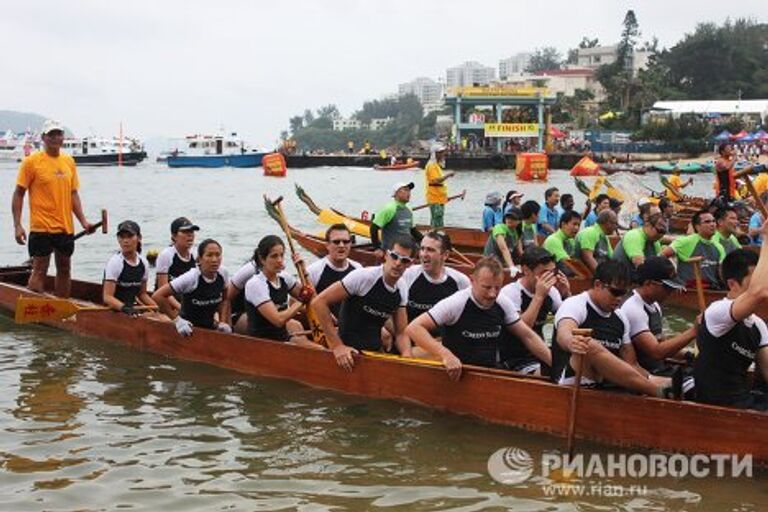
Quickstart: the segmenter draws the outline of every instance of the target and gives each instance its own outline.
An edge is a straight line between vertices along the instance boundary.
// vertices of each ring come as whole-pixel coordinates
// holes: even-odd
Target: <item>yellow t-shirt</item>
[[[767,191],[768,191],[768,173],[761,173],[754,179],[753,184],[757,192],[758,196]]]
[[[668,181],[670,185],[674,186],[677,190],[681,190],[682,182],[682,178],[678,175],[674,175],[674,174],[669,177]],[[669,198],[675,201],[682,199],[679,195],[675,194],[670,190],[667,190],[667,194]]]
[[[430,182],[439,179],[443,177],[443,170],[437,162],[430,162],[426,165],[425,172],[426,203],[431,204],[447,204],[447,187],[444,182],[440,185],[430,185]]]
[[[72,206],[72,192],[79,189],[79,181],[75,162],[71,156],[63,153],[56,158],[49,156],[45,151],[39,151],[24,159],[20,167],[16,184],[28,190],[29,200],[30,222],[30,232],[57,233],[64,233],[73,234],[74,230]]]

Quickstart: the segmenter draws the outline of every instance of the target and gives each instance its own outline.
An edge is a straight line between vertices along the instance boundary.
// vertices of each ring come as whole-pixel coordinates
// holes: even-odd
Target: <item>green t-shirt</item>
[[[588,250],[593,252],[593,256],[598,263],[612,258],[613,254],[613,249],[607,237],[598,223],[593,225],[579,232],[576,237],[578,256],[582,250]]]
[[[723,238],[720,232],[715,232],[712,238],[712,242],[719,245],[723,248],[725,255],[729,254],[734,251],[743,247],[738,240],[735,235],[731,234],[728,238]]]
[[[508,249],[510,250],[510,254],[513,254],[518,240],[518,235],[516,231],[511,229],[505,223],[501,223],[495,225],[490,233],[484,249],[484,256],[495,256],[502,264],[506,265],[506,263],[496,241],[498,235],[504,236]]]
[[[412,212],[406,204],[395,200],[392,200],[383,207],[380,211],[376,213],[373,221],[381,230],[381,241],[384,248],[390,248],[393,241],[400,236],[410,236],[410,231],[413,225]]]
[[[643,228],[635,228],[626,232],[613,253],[613,258],[626,263],[632,268],[632,258],[640,256],[648,257],[658,255],[661,251],[661,245],[660,241],[650,242]]]
[[[693,234],[681,237],[673,241],[670,246],[674,251],[678,259],[678,277],[685,282],[692,281],[695,277],[693,269],[693,264],[686,261],[692,257],[701,256],[702,260],[700,264],[702,280],[709,283],[713,287],[719,287],[720,280],[718,272],[719,264],[725,257],[725,251],[721,244],[701,238],[699,234]]]
[[[559,262],[564,259],[575,257],[575,240],[567,237],[560,228],[556,232],[548,236],[544,241],[543,248],[549,252],[554,257],[556,262]]]

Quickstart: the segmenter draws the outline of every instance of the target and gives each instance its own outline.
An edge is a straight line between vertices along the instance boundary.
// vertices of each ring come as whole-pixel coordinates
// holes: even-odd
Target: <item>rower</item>
[[[410,237],[415,240],[420,240],[422,235],[413,225],[413,215],[411,210],[407,205],[411,196],[411,191],[414,187],[414,182],[398,182],[392,189],[393,200],[386,204],[380,211],[376,213],[371,224],[371,241],[377,256],[381,262],[384,257],[384,251],[391,248],[393,240],[404,237]],[[381,231],[381,240],[378,238]]]
[[[454,172],[443,173],[443,169],[445,165],[445,146],[439,143],[432,146],[430,158],[425,167],[426,195],[426,202],[429,206],[430,214],[430,226],[434,228],[440,228],[444,226],[444,215],[445,205],[448,201],[446,180],[454,176]]]
[[[622,262],[630,268],[634,269],[642,263],[646,257],[658,255],[661,251],[661,246],[660,241],[667,232],[667,223],[656,206],[649,210],[648,222],[644,226],[630,230],[625,234],[614,249],[613,259]]]
[[[765,221],[758,207],[758,209],[751,215],[748,227],[749,231],[748,233],[752,241],[752,245],[762,246],[763,242],[763,238],[761,234],[761,226]],[[759,196],[760,201],[764,204],[768,204],[768,192],[765,192]]]
[[[643,226],[653,205],[647,199],[643,198],[638,201],[638,213],[633,216],[630,221],[630,229],[632,229]]]
[[[514,263],[519,257],[521,250],[520,236],[518,230],[518,226],[521,222],[522,214],[518,209],[513,208],[507,211],[504,215],[504,222],[496,225],[489,235],[484,248],[483,256],[488,257],[495,257],[505,268],[509,270],[512,277],[518,273]]]
[[[446,262],[451,253],[452,245],[449,235],[436,231],[429,231],[421,240],[419,252],[420,265],[414,265],[407,269],[403,276],[408,292],[408,300],[406,310],[408,323],[430,309],[441,300],[457,292],[470,286],[470,280],[466,275],[452,268],[446,266]]]
[[[576,235],[576,254],[593,274],[598,264],[613,257],[613,249],[608,236],[615,232],[618,225],[618,219],[615,213],[609,209],[604,209],[597,217],[596,224],[582,230]]]
[[[560,201],[560,216],[565,212],[574,210],[575,202],[573,195],[569,193],[561,194]]]
[[[680,167],[675,166],[667,182],[673,187],[674,191],[667,188],[665,191],[666,197],[672,201],[681,201],[683,198],[682,190],[693,183],[693,177],[691,177],[685,182],[682,181]]]
[[[575,378],[575,354],[583,354],[582,385],[595,385],[606,381],[629,390],[652,396],[665,396],[669,391],[669,379],[649,378],[647,372],[638,366],[635,353],[629,335],[629,325],[622,312],[618,309],[630,286],[630,275],[628,267],[620,261],[611,260],[601,263],[596,269],[591,289],[565,300],[555,316],[556,342],[552,344],[553,362],[551,378],[555,383],[573,385]],[[592,335],[588,337],[573,334],[573,330],[578,328],[592,329]]]
[[[563,273],[557,270],[554,259],[544,248],[532,247],[523,253],[521,261],[522,276],[518,280],[503,287],[499,295],[509,299],[525,324],[532,328],[540,338],[544,339],[543,328],[549,314],[555,314],[562,303],[563,297],[570,297],[570,288],[568,280]],[[540,362],[517,338],[513,338],[502,347],[502,366],[514,371],[541,374]]]
[[[313,303],[316,313],[328,340],[328,346],[333,352],[338,365],[350,372],[354,365],[354,355],[361,350],[382,350],[381,330],[387,319],[392,317],[395,334],[395,346],[402,356],[411,356],[410,342],[404,332],[407,322],[406,308],[408,300],[408,291],[405,281],[401,279],[406,269],[412,264],[416,251],[416,247],[411,238],[407,237],[394,240],[383,264],[379,266],[356,269],[342,279],[324,290]],[[330,308],[337,303],[342,303],[338,323],[338,332],[335,327]]]
[[[226,296],[230,306],[231,324],[234,332],[241,334],[247,334],[248,330],[248,324],[245,305],[245,299],[244,290],[247,283],[253,276],[259,273],[258,254],[258,249],[255,249],[251,258],[236,271],[230,278],[227,288]]]
[[[121,249],[109,259],[104,270],[103,287],[103,303],[114,310],[119,311],[131,316],[137,316],[140,314],[134,309],[135,305],[157,306],[147,291],[147,283],[149,272],[149,265],[145,257],[141,255],[142,241],[140,226],[135,222],[128,219],[118,225],[117,238]]]
[[[520,208],[522,204],[522,198],[524,197],[524,193],[513,190],[509,190],[506,195],[502,205],[502,212],[505,213],[512,208]]]
[[[541,207],[538,203],[532,200],[529,200],[522,204],[521,209],[522,216],[521,233],[521,249],[524,251],[531,247],[538,247],[538,242],[537,227],[538,219]]]
[[[597,195],[594,202],[595,206],[593,210],[590,211],[584,220],[584,227],[589,227],[593,225],[597,222],[597,218],[599,213],[610,208],[610,197],[606,194],[602,193]]]
[[[319,294],[334,283],[339,281],[355,269],[362,268],[358,262],[349,259],[352,240],[350,230],[344,223],[336,223],[327,229],[325,235],[327,256],[316,261],[307,267],[307,272],[311,283],[315,289],[317,294]],[[330,308],[335,318],[339,315],[340,303]]]
[[[728,206],[718,209],[715,213],[716,226],[716,231],[712,238],[712,242],[720,245],[723,249],[725,255],[729,254],[735,250],[742,248],[741,244],[735,235],[739,232],[739,222],[738,215],[735,208]]]
[[[637,269],[637,281],[639,285],[624,303],[620,310],[629,323],[629,335],[635,349],[639,365],[653,375],[671,375],[674,368],[665,363],[666,358],[688,359],[682,350],[696,338],[698,323],[694,323],[686,330],[670,338],[663,338],[663,321],[661,305],[672,293],[684,290],[684,286],[676,277],[676,271],[671,261],[666,258],[658,256],[650,256]]]
[[[310,341],[304,334],[300,334],[303,328],[300,322],[293,317],[312,299],[314,292],[310,286],[301,287],[296,278],[284,271],[285,267],[284,261],[285,247],[283,241],[277,235],[267,235],[261,239],[256,250],[260,271],[249,280],[245,287],[245,305],[248,322],[248,334],[251,336],[286,342],[311,348],[318,348],[318,345]],[[289,305],[289,295],[298,300]],[[294,257],[294,263],[299,258]]]
[[[764,379],[768,379],[768,330],[763,320],[755,314],[768,297],[768,245],[762,245],[759,255],[743,249],[736,250],[724,258],[721,271],[728,290],[727,297],[714,302],[705,310],[697,336],[699,354],[694,363],[694,377],[696,381],[697,401],[710,404],[748,409],[768,410],[766,395],[756,393],[750,390],[748,371],[753,362]],[[763,236],[768,232],[768,223],[764,223],[760,231]]]
[[[451,379],[456,380],[460,377],[462,364],[471,364],[488,367],[498,367],[501,363],[503,344],[508,341],[503,335],[504,329],[520,341],[530,352],[547,365],[551,364],[551,353],[540,337],[524,322],[520,322],[520,317],[509,299],[498,295],[503,283],[503,269],[500,263],[492,258],[483,258],[477,262],[472,277],[471,287],[460,291],[441,301],[428,311],[418,317],[408,325],[406,332],[416,345],[442,361]],[[442,332],[442,343],[438,342],[430,333],[440,328]]]
[[[170,227],[172,244],[161,251],[156,260],[156,273],[155,290],[159,290],[163,286],[173,279],[182,275],[196,266],[193,250],[195,234],[200,228],[185,217],[179,217],[172,222]],[[177,297],[170,297],[170,304],[177,314],[181,305]]]
[[[152,297],[164,313],[174,321],[178,334],[187,337],[193,333],[193,327],[212,329],[225,333],[232,333],[232,328],[230,324],[229,303],[226,299],[226,288],[228,280],[228,274],[225,268],[221,267],[222,249],[219,243],[212,239],[205,239],[198,247],[198,265],[155,291]],[[175,295],[181,297],[181,310],[176,310],[172,301]]]
[[[558,268],[566,273],[566,275],[571,275],[572,271],[566,266],[565,260],[572,259],[578,259],[575,238],[581,225],[581,217],[579,213],[572,211],[566,211],[560,218],[558,231],[548,236],[544,242],[543,246],[554,258]]]
[[[677,270],[680,278],[686,285],[691,284],[695,286],[693,263],[687,260],[693,257],[701,257],[700,267],[702,280],[710,288],[717,289],[721,288],[720,279],[718,273],[719,264],[725,256],[724,248],[719,244],[715,244],[712,239],[716,229],[714,216],[706,210],[702,210],[694,214],[691,222],[695,233],[677,238],[670,245],[663,248],[661,254],[668,258],[677,257]]]
[[[492,230],[494,226],[502,222],[503,222],[503,211],[501,207],[502,199],[500,193],[496,192],[491,192],[486,195],[482,217],[482,228],[484,232],[488,232]]]
[[[559,190],[555,187],[551,187],[545,191],[545,200],[542,206],[541,212],[541,216],[538,223],[538,234],[544,236],[548,236],[556,231],[559,225],[560,213],[557,207],[560,197]]]
[[[662,197],[659,201],[658,206],[661,212],[663,217],[669,222],[674,215],[675,211],[675,207],[673,202],[666,197]]]

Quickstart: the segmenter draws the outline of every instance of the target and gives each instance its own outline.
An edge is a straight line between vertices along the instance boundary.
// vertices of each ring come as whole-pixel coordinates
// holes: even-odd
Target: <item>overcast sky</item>
[[[222,0],[40,1],[30,0],[3,3],[0,20],[3,48],[0,59],[0,108],[38,113],[59,119],[78,134],[116,135],[121,120],[127,132],[144,138],[216,131],[221,125],[262,146],[272,146],[291,115],[334,102],[346,116],[360,107],[363,101],[397,91],[397,84],[420,76],[443,77],[447,67],[472,59],[497,68],[499,59],[550,44],[565,53],[586,35],[609,45],[618,39],[625,11],[634,8],[645,40],[657,35],[663,47],[672,45],[702,21],[722,22],[725,16],[748,17],[765,23],[768,16],[766,0],[742,0],[725,4],[710,1],[648,0],[629,2],[614,0],[485,1],[425,0],[284,0],[279,2]]]

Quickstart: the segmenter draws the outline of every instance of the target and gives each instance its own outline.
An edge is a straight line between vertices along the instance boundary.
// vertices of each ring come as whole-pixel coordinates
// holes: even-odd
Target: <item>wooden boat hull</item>
[[[349,373],[339,368],[330,352],[303,348],[266,340],[197,329],[191,338],[180,338],[171,323],[132,317],[112,312],[79,313],[76,321],[50,322],[51,326],[78,334],[100,338],[136,349],[174,358],[204,363],[256,376],[283,378],[315,387],[378,399],[402,400],[456,413],[470,415],[492,422],[564,437],[567,431],[570,388],[515,375],[501,376],[496,372],[466,371],[459,382],[449,380],[444,370],[438,367],[374,358],[360,357],[353,372]],[[751,454],[758,463],[768,463],[768,414],[584,389],[581,393],[575,431],[576,437],[614,445],[690,453],[730,453],[740,455]],[[0,308],[13,312],[18,295],[36,295],[9,282],[0,282]],[[74,282],[73,290],[85,293],[89,297],[100,292],[100,286],[94,283]]]
[[[374,165],[374,170],[381,171],[401,171],[414,169],[418,169],[420,165],[417,161],[413,163],[409,164],[383,165]]]

